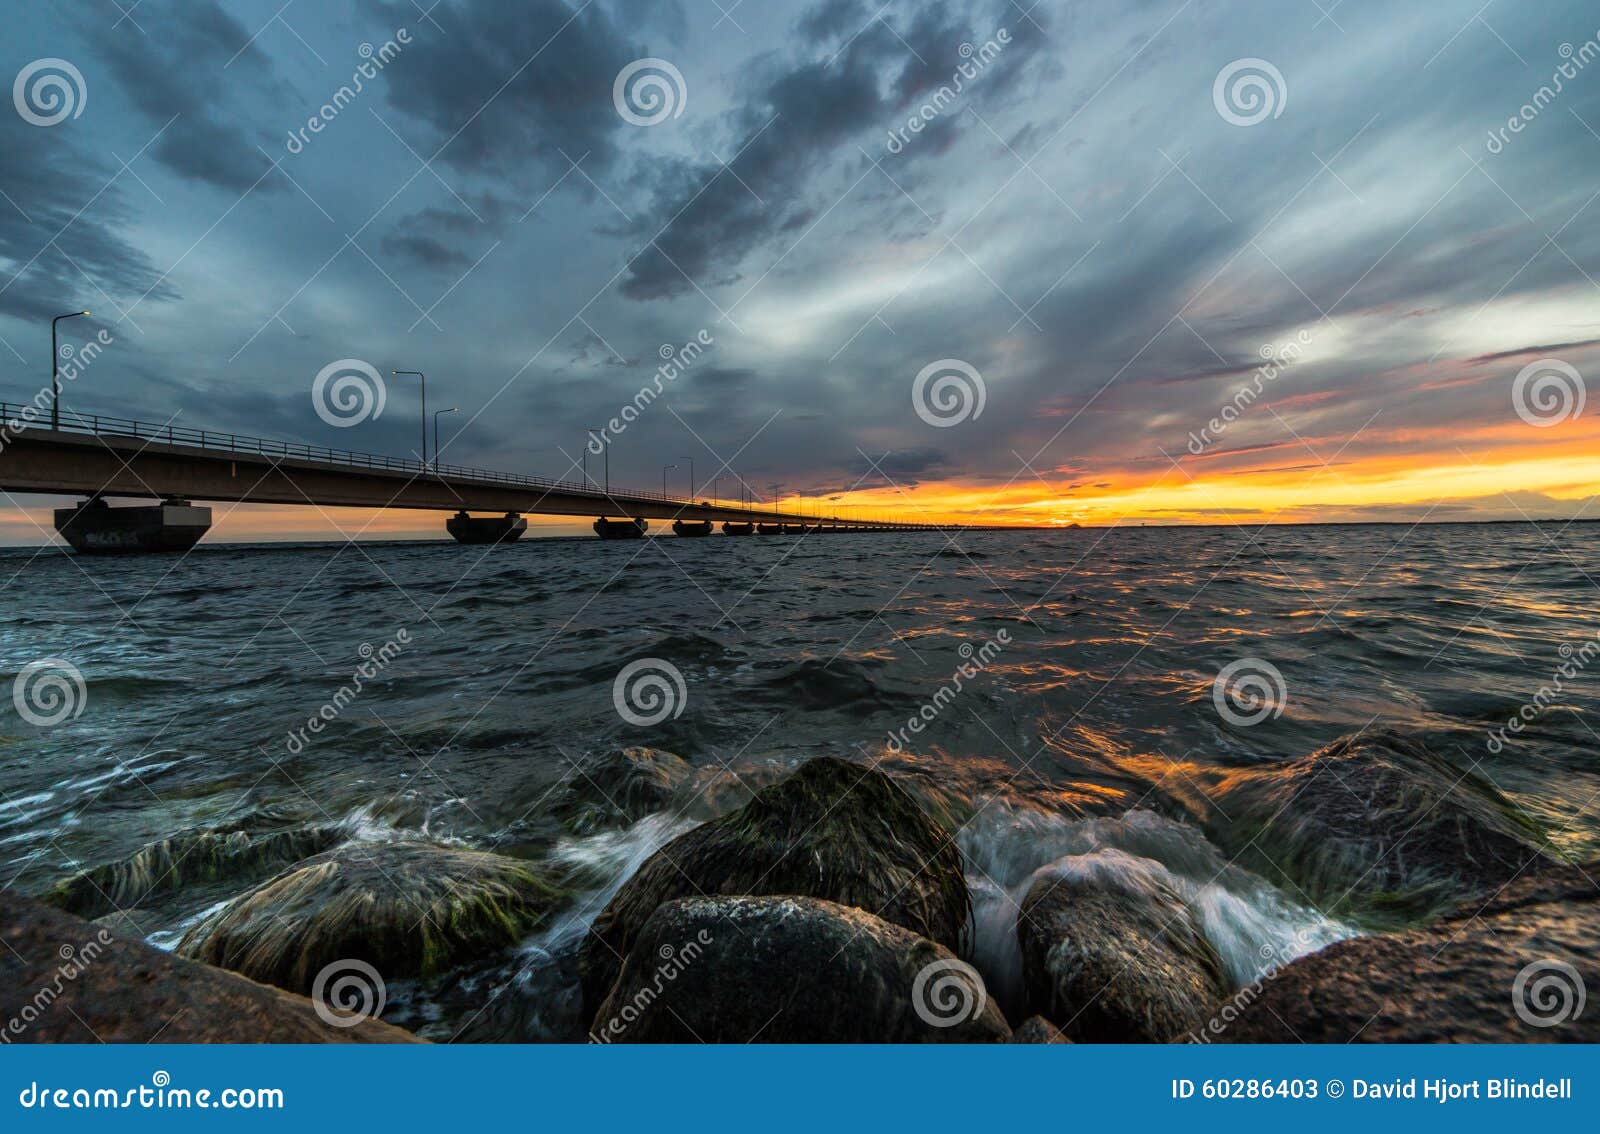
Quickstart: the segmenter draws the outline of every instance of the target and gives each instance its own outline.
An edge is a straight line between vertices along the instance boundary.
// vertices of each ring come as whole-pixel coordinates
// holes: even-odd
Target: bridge
[[[37,406],[0,402],[0,491],[85,496],[78,506],[55,510],[56,529],[79,552],[187,550],[210,529],[210,508],[193,505],[194,500],[312,506],[421,509],[452,513],[445,526],[462,543],[501,543],[517,539],[526,529],[526,515],[595,517],[595,532],[603,538],[640,538],[651,520],[670,520],[677,536],[708,536],[719,521],[726,535],[757,535],[937,530],[941,525],[883,521],[677,498],[654,492],[602,488],[590,482],[557,480],[105,416],[63,412],[54,428]],[[108,497],[156,500],[154,505],[111,507]]]

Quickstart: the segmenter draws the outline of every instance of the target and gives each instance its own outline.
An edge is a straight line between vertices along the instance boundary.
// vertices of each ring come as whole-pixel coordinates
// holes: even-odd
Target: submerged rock
[[[1437,1043],[1600,1042],[1600,1013],[1585,1009],[1588,989],[1600,987],[1600,968],[1594,943],[1600,939],[1600,893],[1592,880],[1600,875],[1600,860],[1583,866],[1544,867],[1512,883],[1489,899],[1468,901],[1432,925],[1395,934],[1349,939],[1295,961],[1213,1009],[1214,1025],[1200,1036],[1221,1042],[1344,1043]]]
[[[584,836],[603,827],[634,822],[654,812],[669,810],[675,795],[694,773],[690,765],[681,757],[667,751],[642,747],[625,747],[594,760],[578,764],[558,792],[552,810],[571,831]]]
[[[1228,987],[1221,962],[1178,893],[1145,861],[1116,849],[1064,859],[1039,872],[1022,905],[1017,922],[1028,1008],[1058,1021],[1067,1036],[1079,1042],[1169,1042],[1201,1024],[1212,1004]]]
[[[158,927],[155,917],[150,911],[136,908],[106,914],[93,919],[93,924],[107,929],[115,936],[124,940],[137,941],[145,940]]]
[[[640,929],[615,985],[596,1013],[589,1035],[600,1042],[817,1043],[994,1042],[1009,1037],[1010,1029],[972,970],[941,945],[859,909],[806,897],[719,897],[676,900],[659,906]]]
[[[1072,1042],[1061,1029],[1042,1016],[1035,1015],[1030,1017],[1015,1029],[1007,1042],[1014,1044],[1068,1044]]]
[[[337,1027],[321,1018],[310,1000],[171,955],[10,891],[0,891],[0,936],[10,947],[0,968],[0,1042],[83,1043],[299,1043],[420,1042],[409,1033],[371,1019]]]
[[[1546,842],[1544,833],[1488,780],[1441,757],[1416,738],[1375,731],[1348,738],[1277,768],[1240,771],[1225,779],[1212,798],[1226,819],[1220,833],[1240,851],[1242,863],[1305,893],[1336,914],[1350,913],[1380,920],[1404,921],[1442,909],[1466,895],[1498,887],[1528,867],[1551,861],[1536,848]]]
[[[700,895],[792,894],[823,898],[865,910],[957,951],[969,916],[969,899],[959,851],[953,842],[893,780],[872,768],[821,756],[803,765],[790,778],[761,790],[744,808],[691,830],[659,849],[621,889],[594,922],[582,956],[585,1004],[599,1004],[646,921],[661,904],[676,898]]]
[[[189,829],[148,845],[124,859],[97,866],[71,876],[40,897],[44,901],[78,915],[91,918],[144,903],[153,896],[168,893],[197,883],[266,877],[288,865],[328,849],[340,839],[341,831],[332,825],[304,826],[274,814],[257,814],[218,827]]]
[[[178,944],[179,953],[283,988],[310,993],[318,973],[332,962],[355,959],[372,964],[385,979],[428,976],[458,962],[511,947],[540,922],[563,895],[526,862],[493,854],[415,843],[350,846],[309,859],[238,898],[191,929]]]

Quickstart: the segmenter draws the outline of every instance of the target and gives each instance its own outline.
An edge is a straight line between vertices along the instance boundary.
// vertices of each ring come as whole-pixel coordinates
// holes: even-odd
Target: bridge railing
[[[173,424],[158,424],[111,416],[62,410],[57,428],[62,432],[143,440],[253,456],[310,460],[343,466],[531,488],[543,491],[562,491],[621,501],[647,501],[694,507],[698,502],[650,491],[620,490],[608,492],[590,482],[572,482],[456,465],[429,463],[416,460],[187,427]],[[27,428],[50,428],[49,411],[37,405],[0,401],[0,422],[9,436]],[[842,518],[805,517],[777,510],[719,504],[715,507],[744,511],[754,516],[780,516],[796,522],[856,523]]]

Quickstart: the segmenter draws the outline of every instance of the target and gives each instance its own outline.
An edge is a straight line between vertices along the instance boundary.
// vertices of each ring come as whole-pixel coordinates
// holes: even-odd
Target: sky
[[[90,307],[61,329],[72,350],[99,339],[64,389],[67,409],[408,457],[421,448],[420,384],[392,369],[424,371],[447,462],[578,480],[588,428],[605,425],[612,484],[687,493],[692,459],[699,492],[969,523],[1235,523],[1600,517],[1600,429],[1584,383],[1600,367],[1600,11],[1580,1],[1050,0],[985,3],[699,0],[52,0],[10,9],[0,59],[14,97],[0,112],[0,397],[28,403],[50,382],[50,316]],[[438,514],[218,505],[211,540],[444,536]],[[40,544],[57,498],[0,499],[0,542]],[[666,380],[657,367],[691,341],[704,347]]]

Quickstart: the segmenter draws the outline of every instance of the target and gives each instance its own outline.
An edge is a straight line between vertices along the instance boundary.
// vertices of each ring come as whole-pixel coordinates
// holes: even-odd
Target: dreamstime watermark
[[[634,398],[623,406],[617,415],[610,418],[602,428],[591,433],[585,446],[592,455],[600,456],[606,447],[625,431],[664,392],[666,384],[674,381],[697,361],[707,348],[715,344],[715,338],[703,328],[698,334],[678,348],[664,343],[658,350],[659,357],[663,360],[656,370],[651,382],[640,388]]]
[[[63,943],[58,950],[60,960],[50,981],[39,988],[31,999],[0,1030],[0,1042],[9,1043],[19,1037],[59,999],[65,989],[93,964],[113,941],[112,933],[101,927],[93,939],[77,947]]]
[[[979,371],[969,363],[959,359],[945,358],[930,363],[917,374],[912,384],[912,405],[918,417],[927,424],[939,428],[947,428],[980,417],[986,404],[986,385]]]
[[[359,359],[347,358],[328,363],[314,378],[311,392],[315,412],[325,423],[338,428],[348,428],[380,417],[386,404],[386,385],[380,373],[371,364]]]
[[[1202,1026],[1188,1035],[1186,1043],[1210,1043],[1217,1037],[1260,997],[1265,987],[1284,970],[1284,965],[1307,952],[1314,942],[1310,930],[1300,929],[1293,937],[1293,950],[1284,957],[1286,951],[1269,942],[1262,945],[1259,951],[1261,958],[1271,966],[1260,976],[1240,989]],[[1283,963],[1273,964],[1280,956],[1284,956]]]
[[[87,691],[83,674],[72,662],[52,657],[36,660],[23,667],[14,678],[12,697],[14,707],[23,720],[36,727],[51,728],[76,718],[83,712],[87,702]]]
[[[1563,660],[1554,670],[1548,682],[1540,686],[1528,700],[1509,719],[1506,725],[1490,731],[1485,747],[1490,753],[1497,754],[1503,751],[1508,738],[1506,733],[1519,734],[1563,693],[1567,683],[1577,677],[1596,657],[1600,657],[1600,631],[1577,647],[1569,643],[1562,643],[1557,650]]]
[[[1548,358],[1531,363],[1522,369],[1513,380],[1512,391],[1513,407],[1519,418],[1529,425],[1540,428],[1552,427],[1581,416],[1586,404],[1586,385],[1580,372],[1570,364],[1558,359]]]
[[[1579,971],[1569,963],[1553,959],[1540,959],[1525,965],[1515,976],[1511,991],[1512,1005],[1518,1017],[1525,1023],[1538,1028],[1554,1027],[1580,1018],[1586,1006],[1586,985]]]
[[[714,939],[709,930],[699,929],[694,939],[678,947],[666,942],[658,948],[659,963],[650,984],[642,984],[623,1006],[601,1026],[589,1032],[589,1042],[598,1044],[609,1043],[620,1037],[632,1023],[662,995],[665,986],[676,980],[687,968],[689,964],[698,959]]]
[[[314,1008],[319,1018],[333,1027],[346,1028],[355,1026],[366,1020],[380,1017],[386,1005],[386,984],[376,968],[367,962],[357,959],[338,959],[324,966],[314,978],[311,995]]]
[[[890,751],[901,753],[909,742],[908,734],[920,734],[962,691],[966,683],[984,671],[1011,641],[1009,630],[1002,628],[996,632],[995,637],[976,648],[969,642],[962,643],[957,652],[965,661],[957,667],[947,682],[907,720],[905,725],[888,733],[886,743]]]
[[[682,73],[669,60],[653,57],[645,57],[630,63],[619,72],[613,83],[613,102],[618,113],[625,121],[637,126],[655,126],[671,118],[680,118],[686,108],[687,87]]]
[[[22,68],[16,76],[13,86],[13,100],[15,108],[24,121],[38,127],[52,127],[70,118],[76,119],[83,113],[87,99],[87,87],[82,73],[70,61],[49,57],[35,60]]]
[[[18,1102],[25,1109],[101,1110],[140,1109],[285,1109],[285,1095],[281,1088],[229,1087],[220,1089],[172,1087],[170,1073],[158,1069],[151,1077],[151,1082],[124,1090],[102,1087],[86,1088],[52,1087],[32,1081],[18,1093]]]
[[[322,133],[364,89],[364,81],[373,79],[413,41],[408,28],[402,27],[395,32],[394,37],[376,48],[369,42],[363,42],[356,52],[364,61],[356,66],[349,84],[341,85],[326,102],[319,107],[316,113],[307,119],[305,126],[289,131],[285,148],[290,155],[299,155],[311,141],[311,137]]]
[[[953,1027],[977,1018],[987,1005],[987,990],[981,976],[973,966],[952,957],[937,959],[922,967],[914,977],[911,993],[913,1009],[923,1022],[935,1028]]]
[[[1298,361],[1312,341],[1311,332],[1302,328],[1290,342],[1278,348],[1266,343],[1258,350],[1264,361],[1253,373],[1251,381],[1237,388],[1233,396],[1209,422],[1196,434],[1193,430],[1188,434],[1187,447],[1191,455],[1199,456],[1218,440],[1223,432],[1260,398],[1268,384],[1275,381],[1292,363]]]
[[[1565,61],[1557,65],[1549,83],[1541,86],[1528,101],[1519,108],[1517,113],[1508,119],[1505,126],[1489,131],[1486,149],[1490,155],[1499,155],[1509,145],[1512,137],[1520,134],[1548,108],[1565,89],[1565,82],[1576,78],[1586,66],[1600,56],[1600,31],[1576,49],[1571,43],[1562,43],[1556,52]]]
[[[107,348],[117,341],[108,329],[101,328],[95,336],[76,349],[70,343],[59,346],[56,373],[63,385],[74,381],[89,369]],[[20,414],[0,424],[0,450],[13,439],[23,428],[49,416],[55,399],[53,384],[40,388],[31,401],[23,406]]]
[[[1003,27],[997,30],[993,37],[977,47],[964,41],[957,50],[963,62],[958,65],[949,82],[938,87],[919,108],[909,115],[904,126],[888,131],[887,152],[897,155],[902,152],[914,136],[918,135],[956,101],[968,83],[980,76],[1012,41],[1009,31]]]
[[[313,736],[320,734],[359,696],[366,684],[376,678],[405,648],[411,641],[408,629],[400,628],[392,638],[376,649],[369,643],[362,642],[357,651],[364,660],[353,672],[349,681],[338,689],[333,697],[308,718],[305,724],[286,732],[285,747],[289,753],[297,755],[303,751]]]
[[[1215,110],[1226,122],[1239,127],[1255,126],[1269,118],[1279,118],[1286,108],[1288,93],[1286,81],[1277,67],[1267,60],[1247,56],[1231,62],[1220,71],[1214,81],[1212,94]]]
[[[1213,680],[1212,699],[1216,710],[1223,719],[1236,726],[1249,727],[1281,716],[1287,706],[1287,687],[1281,672],[1271,663],[1258,658],[1243,658],[1225,665]]]
[[[612,697],[614,708],[622,719],[632,725],[646,727],[657,725],[670,718],[677,719],[684,712],[687,702],[687,690],[684,676],[671,662],[657,658],[645,658],[629,663],[617,675],[613,682]]]

